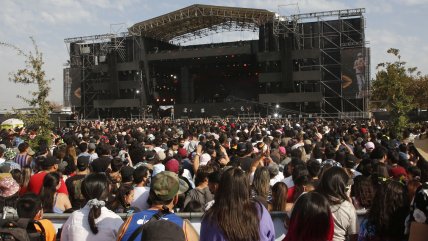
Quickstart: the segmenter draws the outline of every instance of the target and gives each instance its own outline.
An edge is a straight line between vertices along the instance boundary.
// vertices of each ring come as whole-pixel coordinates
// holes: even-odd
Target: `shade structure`
[[[17,127],[22,127],[24,126],[24,122],[22,120],[14,118],[11,118],[6,120],[1,123],[1,129],[13,129]]]

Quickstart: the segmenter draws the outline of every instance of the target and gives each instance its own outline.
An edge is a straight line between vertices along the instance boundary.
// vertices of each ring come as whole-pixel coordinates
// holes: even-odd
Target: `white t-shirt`
[[[292,178],[292,176],[290,176],[285,178],[281,181],[284,182],[287,186],[289,188],[293,187],[295,186],[294,182]]]
[[[150,207],[148,203],[147,202],[149,196],[150,188],[148,187],[134,187],[134,199],[132,203],[131,202],[131,206],[136,207],[142,211],[147,209]]]
[[[345,241],[347,236],[355,234],[358,234],[357,219],[356,211],[352,203],[348,202],[349,201],[345,201],[340,204],[331,206],[331,210],[334,218],[334,232],[333,241]]]
[[[123,222],[122,218],[115,213],[104,207],[101,208],[101,215],[95,221],[97,227],[99,231],[97,234],[93,234],[90,228],[88,221],[88,216],[90,209],[87,205],[85,207],[77,211],[74,211],[67,220],[62,227],[61,241],[81,241],[85,240],[98,241],[115,241],[117,238],[119,229]]]
[[[271,179],[270,180],[270,186],[273,186],[278,182],[282,181],[284,178],[283,173],[281,172],[279,172],[276,176]]]

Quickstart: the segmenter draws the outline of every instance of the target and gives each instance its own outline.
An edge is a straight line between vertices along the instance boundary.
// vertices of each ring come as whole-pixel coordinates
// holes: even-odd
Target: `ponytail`
[[[101,206],[97,207],[98,206],[94,206],[92,207],[91,207],[89,212],[88,219],[89,225],[91,230],[93,234],[97,234],[98,232],[98,228],[95,223],[95,219],[97,219],[101,214]]]
[[[93,234],[97,234],[99,230],[95,223],[95,219],[99,218],[101,214],[102,209],[105,205],[105,200],[108,194],[108,182],[107,178],[105,174],[90,174],[82,181],[82,193],[84,197],[88,200],[87,205],[90,209],[88,217],[88,222],[91,230]]]

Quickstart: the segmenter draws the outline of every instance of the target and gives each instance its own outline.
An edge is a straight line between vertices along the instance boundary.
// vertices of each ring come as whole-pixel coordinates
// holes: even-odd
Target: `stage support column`
[[[193,85],[191,80],[190,79],[189,68],[186,66],[182,66],[181,69],[180,79],[181,83],[180,95],[181,103],[191,103],[193,100]]]
[[[148,88],[153,85],[148,84],[151,81],[149,67],[149,63],[147,57],[146,45],[145,40],[144,38],[140,36],[141,37],[136,37],[136,40],[139,47],[139,57],[138,61],[140,61],[140,85],[141,89],[140,96],[140,110],[141,112],[141,107],[147,105],[148,101],[148,97],[152,94],[150,89]]]

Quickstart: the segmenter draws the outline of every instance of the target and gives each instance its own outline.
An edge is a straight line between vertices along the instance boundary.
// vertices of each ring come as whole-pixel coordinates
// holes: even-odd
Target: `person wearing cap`
[[[152,203],[149,209],[134,214],[130,217],[127,220],[122,226],[119,231],[118,237],[117,241],[128,241],[135,230],[137,230],[140,226],[146,224],[151,219],[153,215],[161,213],[164,214],[163,219],[174,223],[183,229],[187,241],[191,241],[198,240],[198,235],[191,225],[191,224],[175,214],[171,212],[178,201],[179,183],[178,175],[172,172],[166,171],[162,171],[152,178],[149,196]],[[141,240],[145,233],[140,233],[134,240]]]
[[[18,197],[18,193],[20,188],[19,184],[15,181],[10,173],[0,173],[0,210],[4,211],[3,209],[6,207],[15,207],[16,201]]]
[[[364,146],[365,148],[365,152],[369,154],[370,153],[375,149],[375,144],[372,142],[367,142],[367,144],[366,142]]]
[[[43,170],[31,176],[28,187],[28,191],[37,194],[39,194],[43,185],[43,182],[44,178],[48,173],[57,171],[58,170],[58,166],[60,162],[59,159],[56,158],[52,156],[48,156],[50,157],[41,157],[39,160],[39,165],[40,165],[42,169]],[[60,186],[58,190],[56,191],[59,193],[67,194],[68,196],[68,191],[64,181],[61,177],[60,182]]]
[[[253,151],[253,147],[251,143],[249,142],[245,143],[238,143],[237,150],[238,156],[235,161],[235,162],[239,162],[239,164],[244,171],[249,172],[252,164],[255,160],[255,158],[252,158],[251,155]]]
[[[83,207],[86,203],[85,199],[81,191],[81,183],[86,176],[90,173],[89,168],[89,163],[90,157],[88,156],[79,156],[77,160],[77,168],[76,173],[74,176],[70,177],[66,180],[66,186],[69,193],[69,197],[73,210],[77,210]]]

